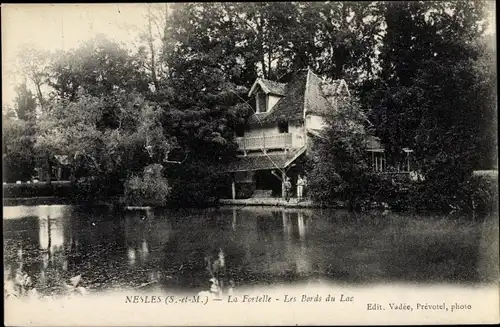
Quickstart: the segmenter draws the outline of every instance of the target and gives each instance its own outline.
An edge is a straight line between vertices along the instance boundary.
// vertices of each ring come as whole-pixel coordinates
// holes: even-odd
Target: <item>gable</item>
[[[311,72],[309,75],[305,99],[304,108],[304,117],[308,114],[313,114],[322,115],[332,111],[332,104],[328,101],[323,90],[323,81],[315,74]],[[326,89],[330,89],[337,86],[333,84]]]
[[[251,88],[248,94],[249,98],[250,97],[254,95],[260,90],[266,94],[272,94],[281,96],[285,95],[286,84],[273,81],[265,79],[258,78],[254,83]]]
[[[304,99],[306,86],[307,72],[301,71],[295,75],[293,79],[285,86],[284,95],[276,104],[272,110],[264,114],[259,114],[258,118],[253,115],[250,118],[249,123],[252,124],[276,123],[283,120],[290,121],[294,121],[303,119]]]
[[[284,90],[277,90],[284,95],[276,103],[272,110],[265,113],[260,113],[258,117],[252,115],[249,120],[249,124],[274,124],[283,121],[303,121],[307,114],[312,114],[322,116],[331,112],[337,108],[337,102],[339,98],[350,95],[347,84],[344,79],[326,81],[309,70],[303,70],[295,73],[288,84],[278,83],[267,80],[259,79],[255,82],[249,94],[255,94],[261,89],[266,92],[265,87],[268,91],[272,88],[271,84],[284,86]]]

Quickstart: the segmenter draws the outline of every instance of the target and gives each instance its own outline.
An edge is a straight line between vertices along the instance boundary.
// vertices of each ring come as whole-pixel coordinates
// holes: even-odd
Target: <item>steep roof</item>
[[[274,123],[284,119],[291,121],[303,118],[304,99],[307,79],[307,72],[303,71],[297,73],[294,77],[285,87],[284,97],[279,100],[273,108],[269,112],[263,113],[255,114],[250,117],[250,123]]]
[[[283,96],[269,112],[256,114],[252,115],[249,120],[249,124],[262,124],[275,123],[283,120],[288,121],[301,121],[308,113],[320,115],[330,112],[335,109],[335,104],[329,101],[328,98],[341,95],[344,90],[349,96],[347,85],[344,80],[339,80],[327,81],[319,77],[310,70],[303,70],[296,73],[289,83],[284,86]]]
[[[286,84],[273,81],[265,79],[260,78],[255,81],[250,90],[248,95],[251,96],[254,92],[258,85],[259,86],[260,86],[265,93],[268,94],[274,94],[283,96],[285,94],[285,90]]]
[[[285,153],[282,152],[278,153],[271,153],[265,154],[260,152],[254,155],[242,156],[238,157],[233,161],[229,163],[225,170],[228,172],[249,171],[264,170],[277,169],[281,169],[285,168],[298,158],[305,151],[305,147],[298,149]]]

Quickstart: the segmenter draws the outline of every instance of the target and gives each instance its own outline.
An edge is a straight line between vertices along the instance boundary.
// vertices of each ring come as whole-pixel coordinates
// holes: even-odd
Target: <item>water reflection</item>
[[[224,251],[228,277],[240,284],[276,283],[323,278],[339,281],[365,282],[403,280],[420,281],[478,281],[491,278],[492,274],[482,257],[490,255],[483,244],[491,244],[480,224],[461,220],[444,223],[442,219],[422,219],[396,215],[384,216],[374,213],[353,215],[343,211],[323,210],[301,210],[253,207],[200,210],[142,210],[119,213],[103,208],[61,206],[9,207],[4,223],[5,237],[5,278],[12,278],[17,270],[30,274],[38,288],[49,290],[80,273],[86,286],[94,289],[139,287],[153,283],[170,288],[205,288],[209,282],[205,264],[206,258],[216,258],[220,250]]]

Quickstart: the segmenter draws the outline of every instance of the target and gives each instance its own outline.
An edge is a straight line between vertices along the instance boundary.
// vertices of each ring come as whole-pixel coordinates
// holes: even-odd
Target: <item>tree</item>
[[[17,86],[16,91],[17,95],[15,99],[15,108],[17,116],[19,119],[27,121],[35,119],[36,109],[36,99],[28,88],[26,82],[25,82]]]
[[[3,180],[6,182],[27,181],[31,180],[34,173],[35,163],[35,159],[33,151],[33,143],[32,128],[27,121],[14,118],[3,117],[2,142]]]
[[[116,91],[105,97],[97,97],[90,95],[82,90],[77,96],[74,102],[63,100],[56,101],[47,113],[42,116],[39,124],[40,130],[37,136],[36,146],[38,150],[55,155],[63,155],[68,157],[70,166],[77,178],[84,177],[92,177],[102,183],[122,186],[127,177],[131,174],[141,172],[146,165],[156,163],[160,164],[171,147],[170,140],[165,136],[159,119],[162,115],[161,108],[147,101],[138,93],[127,93],[123,91]],[[117,128],[103,128],[100,124],[105,113],[104,108],[111,100],[119,109],[117,116]]]
[[[125,23],[124,27],[127,31],[136,35],[136,40],[132,43],[136,51],[135,55],[138,61],[149,77],[149,81],[154,87],[154,93],[158,92],[163,86],[167,74],[168,68],[161,59],[162,51],[165,37],[165,33],[169,17],[169,4],[145,4],[146,12],[142,14],[148,23],[144,26],[130,22]]]
[[[18,69],[21,75],[30,80],[33,84],[36,90],[39,107],[43,110],[45,107],[45,103],[46,101],[44,96],[43,87],[48,85],[48,75],[51,55],[48,51],[37,49],[29,45],[23,45],[19,51],[19,67]]]
[[[485,151],[484,130],[488,125],[486,120],[493,118],[492,77],[480,56],[485,53],[480,41],[485,29],[485,2],[458,1],[450,2],[433,1],[425,2],[404,1],[385,3],[385,22],[387,26],[381,51],[382,71],[379,79],[367,86],[364,99],[365,106],[374,108],[371,117],[391,159],[397,160],[402,148],[409,147],[415,151],[417,168],[426,176],[426,187],[423,193],[442,196],[439,201],[428,201],[444,207],[461,196],[458,191],[477,166]]]
[[[80,88],[84,89],[88,94],[99,97],[117,90],[147,92],[149,89],[148,81],[140,67],[140,61],[117,43],[109,40],[102,35],[99,35],[77,48],[66,52],[61,51],[55,55],[50,68],[50,85],[54,88],[56,96],[61,99],[66,99],[72,101],[76,99]]]
[[[338,109],[328,117],[328,126],[319,136],[314,138],[311,169],[308,173],[311,197],[315,200],[328,203],[339,199],[347,201],[351,208],[356,207],[363,198],[363,193],[367,192],[367,184],[370,173],[370,167],[366,153],[366,142],[368,134],[364,127],[366,118],[357,100],[353,99],[348,100],[344,99]]]
[[[15,99],[15,104],[13,108],[7,108],[3,114],[3,130],[2,137],[4,170],[5,180],[10,182],[31,180],[34,173],[35,163],[35,156],[33,147],[34,143],[35,127],[35,120],[36,100],[33,95],[28,89],[26,83],[17,86],[16,91],[17,95]]]

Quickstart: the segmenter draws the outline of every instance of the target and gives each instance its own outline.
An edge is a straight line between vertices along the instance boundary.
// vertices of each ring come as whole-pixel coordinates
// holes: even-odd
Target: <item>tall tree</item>
[[[36,91],[38,103],[42,110],[44,109],[46,100],[44,96],[43,88],[48,85],[48,76],[50,61],[50,52],[43,50],[37,49],[29,45],[23,45],[19,51],[19,69],[20,74],[31,81]]]
[[[3,179],[5,182],[28,181],[34,176],[35,161],[33,146],[34,141],[33,134],[33,127],[29,122],[19,119],[6,114],[3,118],[2,139],[2,149]]]
[[[350,98],[348,99],[339,99],[339,106],[327,118],[328,126],[320,135],[313,138],[312,157],[312,169],[308,172],[311,197],[315,200],[328,203],[340,199],[347,201],[351,208],[358,206],[365,197],[363,194],[368,192],[368,181],[370,174],[370,167],[366,150],[366,144],[368,133],[364,126],[366,117],[357,100]]]
[[[110,94],[97,97],[89,94],[81,90],[74,101],[60,100],[55,100],[49,111],[42,116],[39,123],[40,131],[37,136],[36,147],[39,151],[48,153],[53,156],[58,155],[67,156],[68,162],[77,177],[87,177],[92,176],[99,179],[103,182],[114,182],[122,185],[129,174],[141,172],[146,165],[163,163],[165,156],[171,147],[171,143],[169,139],[163,132],[160,121],[162,114],[161,108],[147,101],[138,93],[127,93],[123,91],[115,91]],[[102,117],[109,101],[113,101],[120,109],[117,115],[118,126],[114,128],[101,126]]]
[[[385,3],[385,22],[387,26],[381,51],[382,69],[379,81],[372,81],[371,91],[366,92],[365,100],[373,109],[372,119],[391,159],[397,159],[403,147],[409,147],[415,150],[416,164],[426,177],[427,189],[424,194],[439,194],[443,196],[441,203],[448,203],[453,197],[484,155],[484,149],[481,145],[482,132],[486,127],[484,117],[492,117],[493,103],[491,93],[493,80],[481,59],[484,48],[480,41],[486,27],[485,14],[485,2],[479,1],[434,1],[406,1]]]
[[[76,99],[79,89],[82,88],[91,95],[98,96],[118,90],[146,92],[148,89],[148,82],[140,68],[140,64],[136,57],[132,56],[126,49],[119,44],[108,39],[104,35],[99,35],[94,38],[86,42],[81,47],[64,52],[60,52],[55,56],[50,69],[51,74],[50,79],[50,85],[54,88],[57,98],[66,99],[72,101]]]
[[[27,86],[26,81],[16,87],[16,92],[17,94],[15,100],[14,99],[16,113],[18,118],[26,121],[35,119],[36,109],[36,100],[34,96]]]
[[[153,89],[156,94],[161,88],[167,74],[168,69],[164,64],[160,57],[162,52],[165,36],[165,30],[167,26],[169,17],[169,3],[163,4],[145,4],[144,11],[142,15],[147,24],[144,25],[133,22],[127,22],[122,25],[128,32],[135,36],[134,40],[131,44],[134,48],[137,59],[141,66],[146,72]]]

